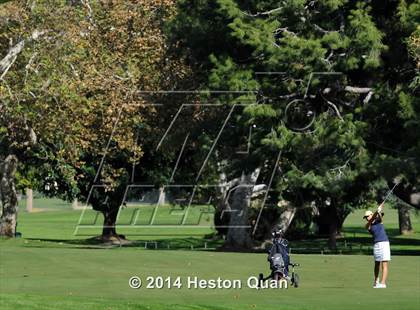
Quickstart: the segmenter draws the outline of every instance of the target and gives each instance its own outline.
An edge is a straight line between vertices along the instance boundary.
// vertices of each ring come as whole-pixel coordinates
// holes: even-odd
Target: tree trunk
[[[246,249],[252,246],[250,235],[250,227],[248,221],[248,210],[251,204],[251,197],[253,192],[253,188],[258,177],[260,169],[257,169],[253,172],[242,176],[237,187],[233,189],[233,199],[230,211],[230,218],[228,231],[224,247],[232,249]]]
[[[329,249],[333,250],[337,249],[336,243],[338,232],[338,221],[334,218],[332,218],[330,223],[329,226],[329,239],[328,243]]]
[[[118,213],[119,208],[110,208],[110,209],[102,211],[102,212],[104,216],[104,221],[102,234],[102,238],[105,239],[109,239],[113,237],[115,237],[119,238],[119,236],[116,232],[116,221]]]
[[[336,250],[336,238],[340,235],[343,224],[346,218],[350,211],[341,209],[338,203],[335,199],[331,199],[330,203],[328,205],[326,204],[322,207],[318,209],[319,213],[315,220],[318,227],[318,235],[328,235],[328,245],[331,250]]]
[[[166,197],[164,188],[163,186],[159,188],[159,193],[158,202],[158,206],[161,206],[165,204]]]
[[[215,228],[219,234],[224,236],[227,235],[230,218],[230,214],[228,211],[229,205],[227,201],[229,197],[228,194],[232,188],[236,186],[239,182],[239,178],[232,180],[228,183],[226,175],[223,171],[219,177],[219,183],[216,189],[216,196],[214,200],[215,207],[216,209],[214,217],[214,222]]]
[[[1,178],[0,183],[0,195],[2,206],[2,215],[0,219],[0,236],[15,237],[16,231],[17,220],[18,204],[17,193],[15,187],[15,175],[18,161],[16,156],[12,155],[8,155],[0,167],[0,174]]]
[[[409,210],[410,212],[410,207],[405,204],[399,202],[398,206],[399,226],[399,230],[401,235],[412,234],[413,230],[411,223],[410,215]]]
[[[103,226],[102,235],[96,238],[102,242],[107,244],[120,245],[124,245],[131,244],[131,241],[127,240],[125,236],[116,232],[116,223],[119,209],[119,205],[118,207],[114,207],[107,210],[102,210],[104,217],[104,222]]]
[[[283,231],[283,233],[286,233],[292,221],[295,216],[297,208],[292,206],[288,205],[281,214],[277,225],[275,225]]]
[[[73,210],[77,210],[79,208],[78,204],[78,200],[79,199],[75,198],[72,203],[72,208]]]
[[[28,212],[32,212],[33,206],[33,190],[29,188],[27,188],[26,191],[26,211]]]

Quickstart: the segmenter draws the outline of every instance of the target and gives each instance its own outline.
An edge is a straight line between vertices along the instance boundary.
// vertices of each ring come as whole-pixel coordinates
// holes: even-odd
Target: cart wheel
[[[297,288],[299,285],[300,281],[299,277],[297,273],[295,273],[292,279],[293,286]]]

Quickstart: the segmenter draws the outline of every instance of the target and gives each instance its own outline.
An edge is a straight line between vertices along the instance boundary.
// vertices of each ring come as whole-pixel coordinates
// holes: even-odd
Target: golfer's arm
[[[382,223],[383,219],[381,212],[376,211],[374,215],[374,216],[375,219],[379,219],[379,222]]]
[[[378,218],[381,219],[381,214],[377,211],[375,211],[370,221],[369,222],[371,223],[376,219]]]
[[[373,214],[373,215],[371,219],[369,220],[368,221],[365,227],[366,227],[366,229],[370,230],[372,222],[376,219],[378,215],[379,215],[377,211]]]

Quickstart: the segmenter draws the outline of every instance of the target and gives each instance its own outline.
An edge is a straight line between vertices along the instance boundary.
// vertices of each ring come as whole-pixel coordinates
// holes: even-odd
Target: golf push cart
[[[275,230],[272,232],[273,240],[273,244],[269,252],[267,260],[269,261],[271,273],[266,278],[261,272],[259,275],[259,284],[260,288],[264,281],[271,280],[279,281],[283,279],[287,280],[292,285],[295,287],[299,287],[299,277],[294,268],[300,264],[290,263],[289,256],[288,245],[288,241],[282,237],[283,234],[281,230]],[[291,276],[289,276],[289,266],[292,266]]]

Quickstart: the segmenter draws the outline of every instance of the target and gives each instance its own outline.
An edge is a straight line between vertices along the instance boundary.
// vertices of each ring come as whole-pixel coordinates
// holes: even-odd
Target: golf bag
[[[273,238],[273,244],[271,248],[267,259],[270,263],[270,270],[281,273],[282,277],[287,277],[289,272],[289,265],[290,261],[289,259],[288,240],[281,238]]]
[[[299,287],[299,277],[294,268],[299,265],[290,262],[289,254],[288,241],[282,237],[282,230],[275,230],[272,234],[273,238],[272,245],[269,251],[267,260],[269,261],[271,273],[266,277],[261,273],[259,275],[259,286],[261,287],[262,283],[267,280],[270,279],[277,281],[284,279],[291,283],[295,287]],[[292,266],[291,276],[289,276],[289,266]]]

